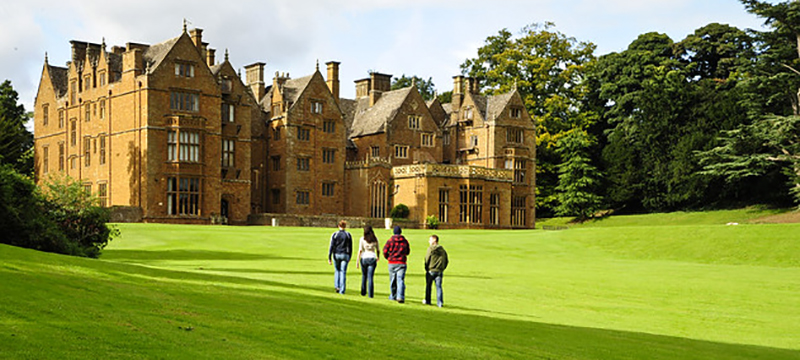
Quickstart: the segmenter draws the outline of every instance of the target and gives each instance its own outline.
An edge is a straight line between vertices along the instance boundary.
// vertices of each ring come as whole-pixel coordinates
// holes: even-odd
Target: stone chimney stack
[[[454,81],[454,85],[452,94],[451,107],[454,113],[458,114],[463,102],[465,89],[464,83],[465,78],[461,74],[453,77]]]
[[[189,34],[193,42],[198,49],[202,49],[203,45],[202,38],[202,34],[203,30],[198,28],[197,28],[190,30]]]
[[[215,65],[215,52],[216,50],[212,48],[207,48],[206,53],[206,54],[207,65],[210,67]]]
[[[465,87],[467,92],[471,94],[477,94],[478,92],[478,80],[474,78],[470,77],[466,77],[465,79],[466,83]]]
[[[264,71],[266,63],[261,62],[256,63],[245,66],[246,76],[246,83],[250,88],[257,101],[261,101],[261,100],[265,95]]]
[[[340,63],[341,62],[331,61],[326,63],[327,67],[327,83],[328,87],[337,103],[339,102],[340,94],[339,68]]]
[[[384,92],[388,92],[391,87],[391,79],[392,75],[384,74],[374,72],[370,74],[370,83],[371,87],[369,92],[370,102],[370,107],[374,105],[380,98]]]

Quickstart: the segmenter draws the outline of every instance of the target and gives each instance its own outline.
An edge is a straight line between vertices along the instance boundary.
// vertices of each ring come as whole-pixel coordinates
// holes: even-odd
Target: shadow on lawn
[[[101,257],[105,260],[138,261],[163,260],[287,260],[306,261],[311,259],[291,257],[287,257],[265,254],[258,254],[233,252],[198,250],[104,250]]]
[[[348,327],[373,329],[378,331],[362,341],[368,342],[378,338],[391,338],[403,344],[403,355],[420,354],[430,350],[430,344],[416,339],[438,338],[447,333],[448,343],[470,344],[466,349],[456,346],[438,347],[437,354],[444,358],[468,357],[479,358],[565,359],[800,359],[800,351],[751,345],[725,343],[627,331],[550,324],[528,319],[501,319],[491,314],[515,315],[449,305],[444,309],[434,309],[414,302],[401,305],[381,299],[385,294],[377,292],[374,304],[369,305],[370,317],[364,318],[354,315],[363,313],[365,305],[356,294],[343,297],[324,296],[320,293],[331,293],[333,289],[323,286],[308,286],[214,274],[192,273],[153,269],[155,281],[188,277],[204,281],[272,286],[276,289],[242,288],[224,292],[213,291],[203,295],[213,298],[221,297],[212,303],[230,302],[230,293],[237,293],[234,301],[241,302],[243,308],[248,308],[248,304],[260,304],[269,303],[271,308],[283,310],[270,312],[254,308],[250,316],[257,318],[256,323],[282,322],[286,312],[303,317],[313,314],[315,320],[309,323],[337,323],[343,315],[349,320]],[[310,341],[316,346],[323,347],[326,354],[336,357],[355,356],[351,346]],[[281,354],[297,358],[308,357],[307,349],[287,341],[283,349],[289,352]],[[281,333],[273,338],[293,339],[308,331],[290,326],[278,328]],[[393,326],[375,328],[373,321],[377,319],[391,319]],[[291,289],[311,290],[311,295],[285,291]],[[420,328],[419,324],[438,324],[433,328]],[[464,310],[470,313],[453,312],[448,309]]]

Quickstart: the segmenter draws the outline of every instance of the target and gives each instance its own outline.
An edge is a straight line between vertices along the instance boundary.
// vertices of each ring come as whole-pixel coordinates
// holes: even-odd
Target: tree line
[[[655,212],[765,204],[782,207],[800,203],[800,21],[800,2],[790,1],[775,4],[754,0],[741,0],[745,10],[764,19],[769,31],[756,31],[713,22],[677,41],[662,33],[652,32],[639,35],[625,50],[596,57],[594,44],[572,38],[556,30],[553,23],[527,25],[516,35],[505,29],[487,38],[474,57],[460,65],[463,73],[479,80],[483,94],[496,94],[518,89],[537,126],[537,215],[588,218],[608,209],[620,212]],[[423,83],[427,93],[434,93],[430,79]],[[404,74],[402,82],[411,82]]]

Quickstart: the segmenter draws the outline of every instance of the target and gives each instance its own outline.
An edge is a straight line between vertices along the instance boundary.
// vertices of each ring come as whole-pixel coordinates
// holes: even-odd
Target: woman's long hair
[[[364,227],[364,232],[363,236],[366,242],[371,243],[377,243],[378,241],[377,237],[375,235],[372,227],[368,225]]]

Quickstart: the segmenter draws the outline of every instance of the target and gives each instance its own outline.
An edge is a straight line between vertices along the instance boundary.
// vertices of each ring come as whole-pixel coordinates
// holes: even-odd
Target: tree
[[[28,120],[29,116],[25,111],[24,106],[18,103],[18,94],[13,88],[10,81],[6,80],[0,86],[0,163],[11,164],[18,171],[25,174],[32,174],[33,167],[32,158],[29,153],[33,146],[33,135],[25,128],[25,124]]]
[[[518,37],[514,37],[507,29],[500,30],[497,35],[487,37],[483,46],[478,49],[477,57],[465,61],[461,66],[462,72],[477,80],[486,94],[502,94],[517,88],[529,112],[536,119],[537,145],[537,214],[552,214],[552,208],[557,200],[554,190],[558,182],[557,165],[562,161],[554,151],[560,135],[576,127],[585,128],[598,120],[597,114],[583,106],[590,89],[585,81],[586,75],[596,60],[593,54],[596,46],[589,42],[580,42],[555,30],[552,23],[529,25],[522,29]]]
[[[737,182],[750,177],[762,176],[775,169],[782,171],[789,177],[790,187],[789,191],[796,203],[800,205],[800,116],[773,116],[765,117],[751,124],[741,126],[734,130],[724,131],[720,139],[721,144],[713,149],[698,153],[704,166],[704,172],[710,175],[723,177],[729,182]]]
[[[395,90],[408,87],[414,84],[417,88],[424,100],[428,101],[433,99],[435,95],[435,87],[431,77],[429,77],[427,81],[417,76],[408,77],[404,74],[399,78],[395,77],[392,79],[391,90]]]
[[[655,33],[641,34],[624,52],[605,55],[598,60],[597,70],[589,79],[597,89],[591,98],[607,125],[605,144],[602,153],[604,171],[608,182],[606,195],[612,206],[631,210],[659,211],[703,207],[710,203],[721,201],[723,194],[714,184],[714,179],[700,173],[701,167],[694,152],[709,149],[720,130],[731,129],[747,121],[746,111],[740,104],[744,98],[743,91],[738,85],[751,69],[754,61],[753,40],[743,31],[726,25],[710,24],[697,30],[679,43],[674,43],[667,35]]]
[[[753,78],[748,84],[751,95],[748,104],[751,108],[750,115],[756,118],[764,114],[789,115],[800,115],[800,76],[800,45],[800,2],[794,1],[788,1],[775,4],[754,0],[740,0],[749,12],[765,19],[765,24],[772,28],[769,32],[754,32],[760,43],[759,55]]]
[[[0,164],[0,235],[0,243],[51,252],[70,254],[71,250],[68,239],[60,232],[56,223],[46,215],[49,206],[45,200],[40,196],[34,183],[30,178],[17,172],[10,164]]]
[[[596,212],[601,209],[602,198],[599,194],[600,180],[601,174],[591,163],[588,151],[593,142],[590,135],[582,129],[574,129],[565,133],[559,140],[556,152],[564,159],[562,163],[558,165],[559,183],[556,189],[558,196],[559,203],[556,209],[556,213],[561,216],[575,216],[582,220],[593,217]]]
[[[789,193],[794,197],[795,203],[800,204],[800,89],[798,65],[800,56],[800,1],[791,1],[773,4],[755,0],[741,0],[749,12],[765,18],[765,23],[773,29],[769,32],[757,33],[761,43],[761,52],[751,81],[745,84],[750,95],[747,102],[750,108],[751,124],[744,124],[733,130],[723,132],[719,139],[719,146],[697,154],[704,165],[704,173],[722,177],[729,183],[735,183],[750,177],[759,177],[780,168],[789,179],[790,186]]]

